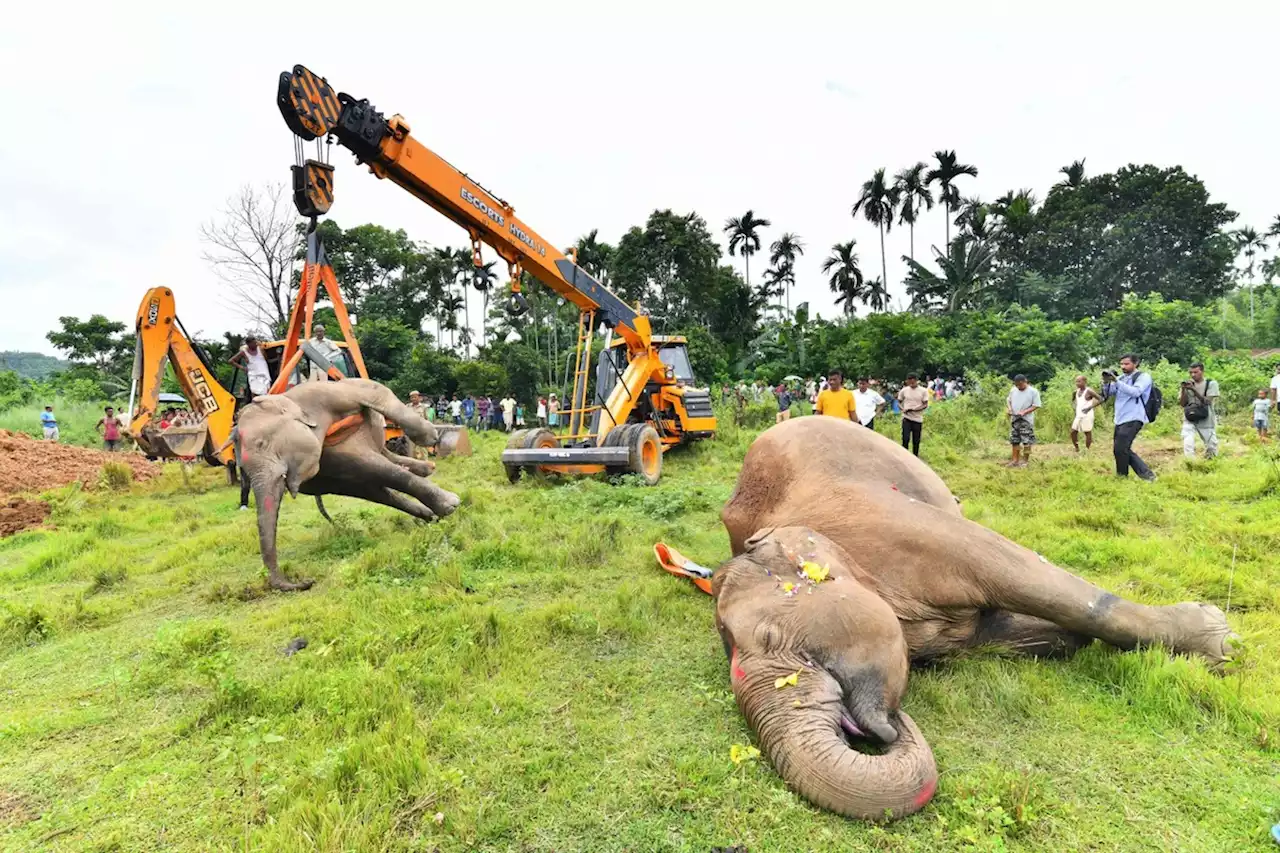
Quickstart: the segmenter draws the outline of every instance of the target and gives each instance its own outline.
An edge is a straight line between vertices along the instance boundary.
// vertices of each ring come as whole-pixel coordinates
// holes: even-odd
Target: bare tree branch
[[[284,184],[272,184],[259,188],[245,185],[237,195],[229,198],[219,218],[201,227],[202,238],[212,247],[202,255],[230,291],[223,302],[251,323],[265,322],[280,334],[287,325],[294,290],[293,267],[297,242],[296,215],[290,204]]]

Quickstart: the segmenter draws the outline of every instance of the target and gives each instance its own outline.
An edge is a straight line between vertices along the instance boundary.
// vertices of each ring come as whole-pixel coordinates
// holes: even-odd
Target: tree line
[[[1024,372],[1031,375],[1053,363],[1075,364],[1125,348],[1182,361],[1210,347],[1280,346],[1279,301],[1271,283],[1280,273],[1280,256],[1266,258],[1272,238],[1280,237],[1280,215],[1268,229],[1230,228],[1238,216],[1179,166],[1129,165],[1112,173],[1088,176],[1083,159],[1065,167],[1042,203],[1029,189],[1013,190],[988,203],[963,191],[978,171],[951,151],[937,151],[932,163],[918,162],[893,174],[880,167],[862,186],[849,211],[878,227],[880,276],[865,275],[855,239],[833,244],[820,266],[842,315],[823,319],[806,304],[792,305],[797,260],[811,247],[793,230],[771,235],[772,222],[751,209],[726,221],[717,236],[701,214],[659,210],[609,244],[594,229],[571,246],[581,266],[625,299],[645,305],[659,332],[688,335],[694,368],[704,382],[754,375],[814,374],[837,364],[848,371],[892,375],[903,370]],[[372,375],[400,391],[536,394],[563,387],[577,334],[577,309],[527,275],[522,283],[531,311],[516,319],[497,308],[502,281],[492,261],[476,268],[468,248],[431,247],[378,224],[345,228],[328,219],[319,228]],[[282,333],[292,304],[305,242],[282,188],[244,189],[204,228],[209,261],[245,328],[200,342],[214,363],[223,363],[250,330],[271,338]],[[47,338],[73,363],[60,380],[96,383],[105,397],[127,388],[133,334],[122,324],[96,314],[87,320],[65,316]],[[884,238],[896,224],[910,229],[906,279],[889,286]],[[928,225],[934,210],[943,218],[944,251],[933,247],[931,263],[916,260],[915,231]],[[753,279],[752,261],[760,255],[769,263]]]

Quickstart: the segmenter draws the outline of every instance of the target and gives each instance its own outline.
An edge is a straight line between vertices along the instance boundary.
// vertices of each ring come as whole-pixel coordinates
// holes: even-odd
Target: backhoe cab
[[[563,253],[515,215],[515,209],[417,140],[403,116],[386,116],[367,101],[336,90],[328,81],[298,64],[278,78],[277,105],[289,129],[295,134],[294,199],[300,213],[313,219],[327,211],[333,200],[333,174],[320,139],[339,142],[378,178],[389,180],[468,231],[475,266],[482,267],[481,246],[487,243],[507,265],[512,289],[509,310],[521,314],[526,305],[519,283],[526,272],[580,309],[572,395],[568,407],[558,413],[567,420],[567,429],[559,435],[546,428],[514,432],[501,459],[513,483],[524,472],[595,473],[633,473],[654,484],[660,476],[663,453],[669,448],[714,435],[716,425],[707,389],[695,389],[684,339],[653,337],[649,315],[624,301],[579,266],[572,252]],[[596,363],[592,347],[597,323],[608,329],[609,338]],[[315,140],[318,159],[304,159],[303,143]]]

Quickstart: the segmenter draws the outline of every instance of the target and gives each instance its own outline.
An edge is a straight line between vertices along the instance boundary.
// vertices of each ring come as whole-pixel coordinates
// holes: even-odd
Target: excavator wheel
[[[385,444],[386,449],[391,453],[403,456],[412,456],[412,445],[408,438],[402,435],[386,441]]]
[[[526,449],[538,449],[555,448],[560,446],[560,441],[550,429],[544,428],[529,430],[521,445]],[[550,473],[541,466],[527,466],[527,470],[532,475],[544,480]]]
[[[637,424],[623,424],[613,428],[606,436],[603,447],[629,447],[630,436]],[[606,475],[610,477],[619,477],[629,472],[629,466],[606,466]]]
[[[524,446],[524,442],[529,432],[529,429],[519,429],[511,433],[506,445],[506,449],[522,449]],[[521,465],[507,464],[503,465],[509,481],[513,484],[519,481],[523,468]]]
[[[655,429],[647,424],[638,424],[629,432],[627,444],[630,450],[629,472],[640,476],[648,486],[656,485],[660,479],[663,461],[663,449],[658,434]]]

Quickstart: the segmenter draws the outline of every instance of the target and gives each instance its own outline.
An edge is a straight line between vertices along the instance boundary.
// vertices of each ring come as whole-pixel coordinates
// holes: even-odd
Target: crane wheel
[[[630,451],[629,472],[638,475],[644,480],[646,485],[656,485],[660,479],[663,461],[663,450],[659,436],[654,428],[646,424],[636,424],[627,437],[627,445]]]
[[[544,428],[529,430],[523,441],[523,447],[527,449],[538,449],[555,448],[560,446],[560,441],[550,429]],[[540,466],[527,466],[527,470],[530,475],[545,479],[551,473]]]
[[[629,440],[635,424],[623,424],[613,428],[606,436],[602,447],[624,447],[629,446]],[[629,466],[606,466],[606,475],[610,477],[622,476],[630,471]]]
[[[530,431],[526,429],[520,429],[511,433],[506,445],[506,449],[522,449],[527,436]],[[523,469],[522,466],[510,464],[504,464],[504,468],[507,476],[510,483],[516,483],[520,478]]]
[[[385,441],[385,449],[391,453],[402,456],[411,456],[413,452],[412,444],[406,436],[399,436]]]

